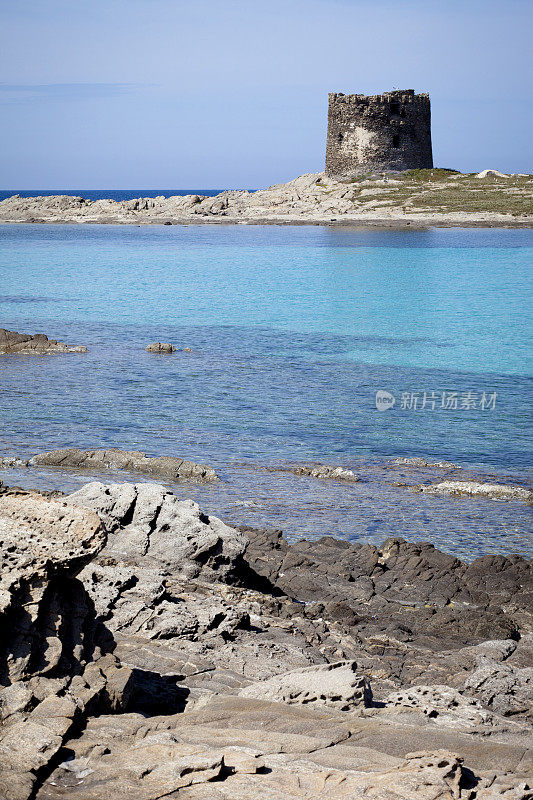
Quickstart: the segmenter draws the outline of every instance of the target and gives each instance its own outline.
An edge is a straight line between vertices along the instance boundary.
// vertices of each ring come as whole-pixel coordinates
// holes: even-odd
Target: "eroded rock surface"
[[[69,346],[62,342],[50,339],[44,334],[37,334],[33,335],[15,332],[0,328],[0,354],[6,354],[35,355],[61,353],[86,353],[88,349],[84,346]]]
[[[71,448],[50,451],[38,454],[30,460],[30,464],[38,466],[48,466],[94,470],[95,471],[107,469],[135,472],[166,478],[170,480],[187,479],[210,481],[218,479],[214,470],[209,466],[170,456],[150,457],[140,451],[125,451],[114,448],[103,450],[82,450]]]
[[[281,674],[246,687],[239,692],[240,696],[293,704],[293,703],[305,705],[311,704],[328,706],[345,711],[358,707],[372,705],[370,686],[364,676],[357,675],[357,662],[339,662],[306,668]]]
[[[531,565],[517,557],[487,557],[468,565],[429,546],[392,539],[379,548],[327,539],[288,545],[278,532],[233,529],[159,485],[91,483],[66,498],[52,499],[20,491],[0,493],[1,584],[0,603],[0,797],[4,800],[158,800],[162,797],[196,800],[351,800],[358,798],[421,800],[532,800],[528,781],[533,768],[530,746],[531,660],[533,649]]]

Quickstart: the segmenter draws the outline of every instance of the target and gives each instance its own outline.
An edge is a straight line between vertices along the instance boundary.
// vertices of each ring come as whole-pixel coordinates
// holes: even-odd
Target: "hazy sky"
[[[505,171],[532,172],[531,35],[533,28],[532,0],[235,0],[0,0],[0,188],[195,188],[258,187],[323,169],[328,92],[375,93],[398,87],[431,92],[435,165],[472,171],[490,167]]]

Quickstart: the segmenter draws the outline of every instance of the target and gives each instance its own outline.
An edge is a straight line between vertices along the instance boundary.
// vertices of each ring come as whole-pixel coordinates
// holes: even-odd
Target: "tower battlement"
[[[348,178],[375,171],[402,170],[433,167],[431,136],[431,122],[430,99],[428,94],[415,94],[414,89],[393,91],[372,96],[329,93],[328,126],[326,153],[326,175],[335,178]]]

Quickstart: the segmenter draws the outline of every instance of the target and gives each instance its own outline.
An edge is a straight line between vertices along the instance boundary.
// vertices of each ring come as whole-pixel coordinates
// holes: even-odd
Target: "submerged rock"
[[[419,457],[413,457],[409,458],[403,457],[399,457],[392,461],[393,464],[401,466],[409,466],[433,468],[437,468],[460,469],[460,467],[450,462],[442,461],[431,462]]]
[[[50,339],[44,334],[37,334],[33,335],[14,332],[0,328],[0,354],[28,354],[32,355],[41,354],[64,353],[83,353],[87,352],[87,348],[83,346],[67,346],[65,343]]]
[[[15,457],[2,457],[0,460],[0,469],[19,468],[25,468],[29,467],[29,461]]]
[[[420,485],[412,488],[412,491],[418,491],[427,494],[446,494],[470,497],[483,497],[496,500],[518,500],[530,503],[533,502],[533,491],[525,488],[504,484],[492,484],[469,481],[444,481],[437,484],[427,485]]]
[[[297,475],[308,476],[323,479],[329,479],[352,482],[359,482],[359,477],[351,470],[339,466],[317,465],[299,465],[291,470]]]
[[[183,479],[192,479],[204,481],[218,480],[218,476],[210,466],[199,464],[172,456],[150,457],[140,451],[125,451],[114,448],[106,450],[81,450],[73,448],[50,451],[38,454],[29,461],[32,466],[50,466],[66,468],[89,469],[95,471],[105,469],[122,470],[158,476],[172,480]]]

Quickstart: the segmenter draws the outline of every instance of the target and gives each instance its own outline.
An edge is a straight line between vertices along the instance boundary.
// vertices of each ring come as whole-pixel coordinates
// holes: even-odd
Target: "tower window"
[[[392,114],[399,114],[400,112],[400,104],[397,102],[392,102],[390,106],[391,115]]]
[[[337,137],[338,139],[338,143],[341,144],[344,138],[342,133],[340,132],[339,132]]]
[[[393,135],[392,145],[394,148],[398,148],[400,143],[400,138],[399,134],[394,134],[396,135]]]

